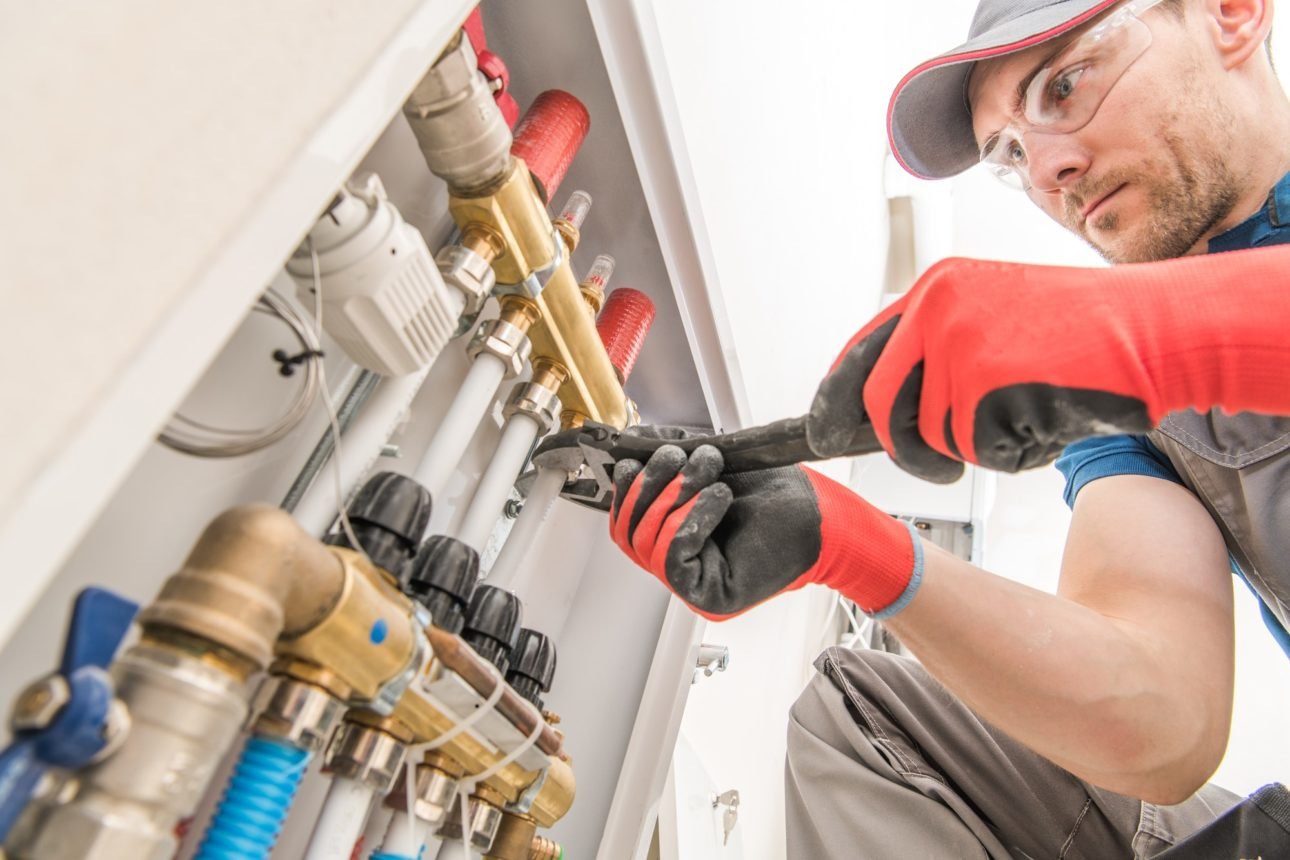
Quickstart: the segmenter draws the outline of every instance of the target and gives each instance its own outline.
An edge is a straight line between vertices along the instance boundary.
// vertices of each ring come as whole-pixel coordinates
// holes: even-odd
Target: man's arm
[[[1096,785],[1155,803],[1179,803],[1208,779],[1224,753],[1230,724],[1233,678],[1232,580],[1221,536],[1205,509],[1187,489],[1156,478],[1128,475],[1103,478],[1085,486],[1076,501],[1057,597],[998,577],[927,545],[924,582],[909,606],[886,623],[941,682],[990,722],[1044,756]]]

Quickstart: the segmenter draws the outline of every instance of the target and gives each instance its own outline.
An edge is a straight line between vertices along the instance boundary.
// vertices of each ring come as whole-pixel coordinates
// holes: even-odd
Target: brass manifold
[[[534,367],[554,368],[561,379],[557,393],[563,407],[562,426],[576,426],[588,420],[623,428],[632,420],[627,398],[594,325],[594,314],[572,271],[569,258],[577,236],[576,230],[554,228],[525,164],[513,157],[507,170],[495,182],[466,196],[454,189],[448,207],[461,232],[461,244],[491,263],[497,279],[497,293],[503,319],[529,334]]]
[[[156,600],[139,615],[146,639],[197,655],[242,681],[273,664],[271,672],[320,687],[405,743],[428,743],[457,723],[421,691],[422,682],[452,670],[485,699],[501,680],[461,638],[419,621],[417,607],[397,589],[394,579],[351,550],[327,546],[305,532],[287,512],[264,505],[245,505],[226,511],[209,524],[180,570],[167,580]],[[535,745],[548,759],[544,774],[512,763],[484,782],[508,803],[517,803],[537,780],[544,779],[528,813],[544,828],[562,817],[572,805],[576,783],[558,732],[543,723]],[[456,775],[479,773],[501,760],[504,754],[465,730],[438,749],[459,768]],[[495,708],[527,737],[541,717],[507,686]],[[372,713],[383,697],[390,698],[387,718]]]

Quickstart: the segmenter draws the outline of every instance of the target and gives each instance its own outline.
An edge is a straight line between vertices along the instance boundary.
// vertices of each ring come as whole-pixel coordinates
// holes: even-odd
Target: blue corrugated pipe
[[[247,741],[213,819],[207,829],[196,855],[196,860],[264,860],[269,857],[289,810],[310,758],[309,752],[282,740],[255,735]]]
[[[417,860],[424,851],[424,845],[422,849],[418,854],[418,858],[414,858],[409,855],[389,853],[383,852],[371,854],[369,860]]]

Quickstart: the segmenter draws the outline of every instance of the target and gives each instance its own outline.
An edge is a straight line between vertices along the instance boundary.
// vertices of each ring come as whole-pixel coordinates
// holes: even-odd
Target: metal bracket
[[[521,283],[496,283],[493,290],[494,295],[498,296],[509,295],[516,295],[532,298],[538,297],[556,271],[565,262],[565,249],[564,240],[553,227],[551,236],[555,253],[553,258],[546,266],[531,273]]]

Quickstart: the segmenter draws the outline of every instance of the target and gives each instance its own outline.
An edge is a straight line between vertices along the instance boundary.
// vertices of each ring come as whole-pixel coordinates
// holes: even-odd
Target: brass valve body
[[[538,320],[529,331],[534,359],[547,358],[567,368],[569,376],[558,392],[564,411],[619,428],[625,427],[630,418],[625,395],[599,337],[569,263],[569,254],[555,244],[567,241],[552,234],[554,229],[523,161],[513,158],[509,169],[488,193],[470,197],[452,196],[448,206],[463,235],[484,228],[500,241],[503,250],[492,262],[499,285],[519,285],[535,273],[546,270],[559,256],[561,260],[537,295],[505,296],[504,305],[529,304],[537,310]]]

